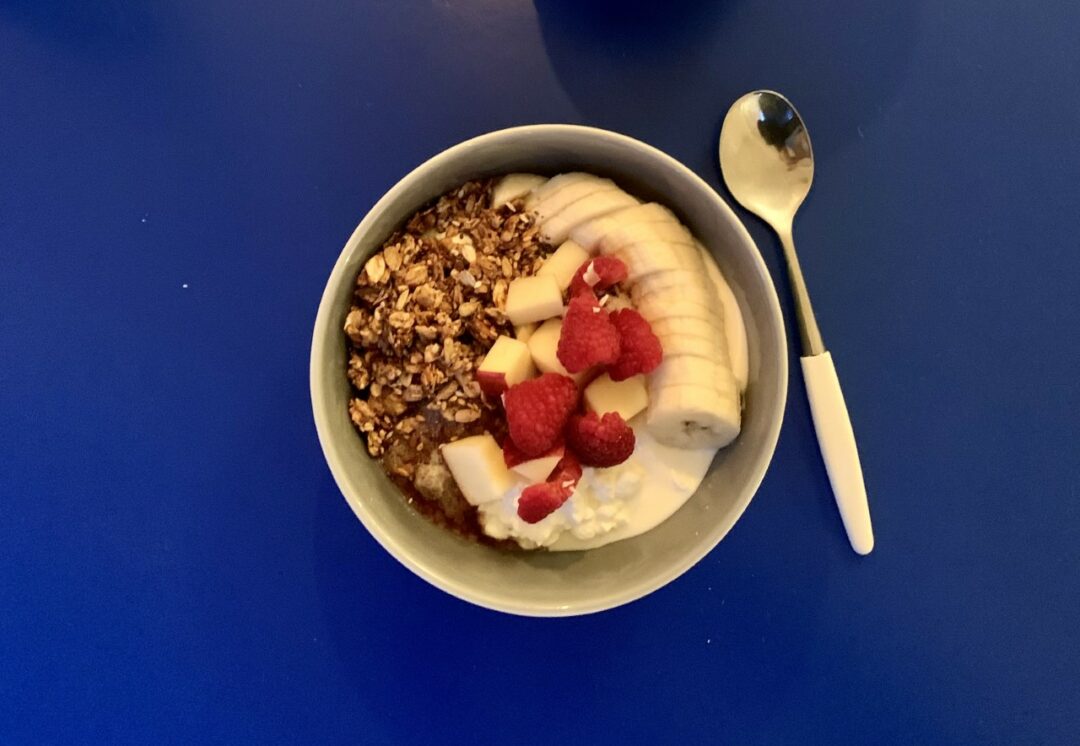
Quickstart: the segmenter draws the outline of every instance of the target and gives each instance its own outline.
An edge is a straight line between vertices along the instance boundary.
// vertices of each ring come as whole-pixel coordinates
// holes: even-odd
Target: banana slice
[[[707,336],[700,336],[678,332],[665,334],[661,340],[661,345],[664,357],[683,355],[702,357],[711,360],[718,360],[724,352],[721,345],[721,341],[715,331]]]
[[[739,390],[725,355],[714,357],[703,357],[697,354],[666,356],[660,366],[647,377],[650,391],[677,386],[690,385],[711,388],[725,398],[734,397],[738,402]]]
[[[614,182],[588,173],[580,172],[568,172],[551,177],[543,184],[535,188],[526,203],[526,207],[530,209],[541,202],[555,195],[560,191],[574,184],[594,183],[592,184],[602,183],[608,186],[614,186]]]
[[[693,298],[666,293],[659,293],[643,298],[638,298],[633,305],[649,324],[666,321],[690,322],[696,320],[702,320],[713,326],[711,335],[728,343],[724,331],[723,311],[715,306],[706,306],[706,301],[699,298]],[[678,324],[672,324],[676,333],[681,330]]]
[[[650,202],[624,211],[619,214],[620,224],[625,225],[631,225],[639,223],[645,223],[666,222],[679,224],[679,220],[671,210],[664,206],[654,202]]]
[[[646,304],[645,311],[638,305],[638,311],[652,327],[652,334],[656,335],[664,354],[664,359],[680,355],[691,355],[695,357],[703,357],[724,369],[719,379],[724,381],[735,380],[727,340],[724,335],[724,322],[715,316],[680,313],[688,308],[686,300],[663,303],[656,312]],[[673,315],[658,321],[651,321],[648,315],[668,312]],[[708,312],[702,307],[691,307],[691,313]]]
[[[721,331],[710,318],[687,317],[677,318],[656,319],[650,322],[653,332],[662,342],[672,336],[680,335],[708,339],[719,339]]]
[[[697,264],[675,270],[649,275],[634,285],[633,290],[643,294],[653,291],[684,287],[688,285],[697,285],[705,288],[706,284],[701,281],[700,274]]]
[[[526,200],[525,207],[535,213],[539,221],[549,218],[576,201],[594,193],[620,190],[612,180],[582,173],[567,173],[553,177],[530,193]]]
[[[631,297],[635,304],[645,302],[652,297],[664,301],[675,298],[680,298],[694,302],[707,307],[715,314],[723,318],[723,306],[714,287],[710,284],[705,284],[695,279],[691,276],[685,278],[681,283],[658,287],[649,281],[673,274],[675,272],[662,272],[652,274],[644,277],[631,288]]]
[[[596,253],[599,244],[605,235],[618,227],[619,223],[619,215],[624,211],[620,211],[585,222],[571,229],[570,238],[591,253]]]
[[[701,273],[703,281],[705,272],[696,249],[687,245],[655,240],[645,240],[645,241],[625,246],[613,255],[624,261],[627,266],[629,283],[635,284],[648,275],[671,270],[691,268]]]
[[[491,202],[492,207],[500,207],[514,200],[527,195],[549,180],[539,175],[527,173],[511,173],[498,180],[493,186]]]
[[[573,228],[570,235],[573,240],[588,250],[595,251],[606,235],[629,225],[644,223],[677,223],[677,220],[671,212],[662,206],[655,203],[649,203],[623,209],[603,217],[588,221]]]
[[[706,248],[702,244],[698,243],[708,274],[720,297],[720,308],[724,310],[724,329],[733,372],[741,391],[745,391],[748,383],[749,351],[744,320],[735,295]]]
[[[739,433],[741,426],[739,395],[733,390],[730,395],[722,394],[712,387],[693,385],[680,385],[655,388],[650,387],[650,401],[646,416],[646,426],[651,434],[660,442],[679,448],[720,448],[729,444]]]
[[[624,208],[638,204],[638,200],[620,189],[615,190],[603,190],[576,201],[541,222],[540,236],[549,243],[556,245],[563,243],[567,238],[572,228],[584,222]]]
[[[684,256],[670,249],[672,245],[661,242],[634,245],[613,255],[622,260],[627,267],[628,279],[630,284],[636,283],[640,278],[652,273],[681,268],[686,261]]]
[[[583,182],[570,185],[549,197],[539,202],[532,208],[536,215],[538,222],[542,224],[570,206],[593,195],[605,193],[616,193],[621,191],[615,186],[589,182]]]
[[[723,322],[714,307],[703,305],[695,301],[675,295],[668,297],[655,295],[641,299],[635,304],[638,311],[651,325],[662,320],[705,320],[713,326],[713,334],[723,339]]]
[[[626,247],[646,242],[660,241],[674,244],[690,246],[694,244],[693,236],[681,224],[664,221],[662,222],[648,222],[629,225],[620,225],[609,230],[599,242],[596,247],[599,254],[613,254]]]
[[[684,355],[666,355],[661,363],[648,377],[650,389],[659,389],[683,385],[697,385],[705,387],[716,387],[719,392],[725,393],[728,387],[727,383],[730,376],[722,378],[721,364],[714,358]]]

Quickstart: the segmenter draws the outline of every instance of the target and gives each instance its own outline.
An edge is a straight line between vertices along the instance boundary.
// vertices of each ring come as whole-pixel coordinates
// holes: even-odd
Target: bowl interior
[[[786,397],[787,361],[782,318],[772,282],[751,238],[735,215],[707,184],[672,158],[631,138],[600,130],[566,125],[536,125],[491,133],[453,147],[414,170],[377,203],[346,244],[326,288],[314,332],[311,367],[312,402],[320,439],[332,472],[349,504],[374,537],[405,565],[435,585],[466,600],[500,610],[529,615],[570,615],[602,610],[638,598],[677,577],[713,548],[740,516],[759,485],[775,448]],[[401,222],[430,200],[469,179],[517,171],[551,174],[578,169],[610,177],[635,195],[670,206],[710,250],[737,297],[745,319],[749,344],[749,380],[742,433],[733,444],[719,452],[698,492],[671,518],[647,534],[590,551],[562,553],[532,552],[506,553],[462,540],[410,510],[366,450],[346,414],[351,391],[345,376],[346,352],[342,329],[355,277],[365,261]]]

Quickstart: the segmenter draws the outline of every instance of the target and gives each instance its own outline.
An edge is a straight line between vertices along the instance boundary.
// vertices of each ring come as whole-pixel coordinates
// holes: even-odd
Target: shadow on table
[[[774,88],[790,96],[809,118],[816,150],[828,151],[864,134],[869,123],[878,118],[901,84],[914,46],[921,3],[866,4],[858,0],[842,0],[832,3],[763,3],[740,0],[667,0],[663,2],[627,3],[623,0],[534,0],[544,44],[554,71],[569,98],[589,122],[626,132],[661,132],[674,126],[695,126],[703,115],[714,118],[717,130],[728,107],[741,94],[759,88]]]
[[[627,3],[623,0],[534,0],[546,50],[553,68],[563,88],[582,114],[597,123],[617,129],[632,125],[637,129],[660,125],[670,118],[670,109],[680,105],[689,93],[709,78],[702,67],[716,29],[726,15],[730,3],[725,0],[668,0],[664,2]]]

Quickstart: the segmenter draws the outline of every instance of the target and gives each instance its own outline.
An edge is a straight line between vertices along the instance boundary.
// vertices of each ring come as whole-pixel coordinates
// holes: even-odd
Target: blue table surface
[[[470,743],[1075,744],[1080,730],[1080,380],[1077,217],[1080,200],[1080,4],[973,0],[634,3],[549,0],[221,1],[7,0],[0,13],[0,743]],[[642,601],[595,617],[525,620],[472,607],[424,584],[384,552],[355,519],[333,483],[315,438],[306,383],[310,332],[327,272],[357,221],[386,189],[421,160],[471,135],[521,122],[584,122],[636,136],[676,156],[720,189],[715,143],[724,110],[740,94],[760,86],[787,92],[809,122],[818,163],[813,193],[801,212],[796,234],[819,320],[841,373],[871,496],[878,548],[863,560],[848,549],[819,456],[797,367],[776,456],[758,495],[731,534],[691,572]],[[792,318],[777,242],[763,225],[741,211],[765,258]]]

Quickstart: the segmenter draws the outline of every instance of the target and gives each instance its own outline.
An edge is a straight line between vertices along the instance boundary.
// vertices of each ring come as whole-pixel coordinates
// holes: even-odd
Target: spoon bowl
[[[725,117],[720,144],[720,160],[724,178],[736,200],[745,207],[761,217],[778,231],[790,226],[792,218],[810,190],[814,172],[813,154],[809,136],[802,119],[793,105],[783,95],[770,91],[756,91],[740,98],[731,108]]]

